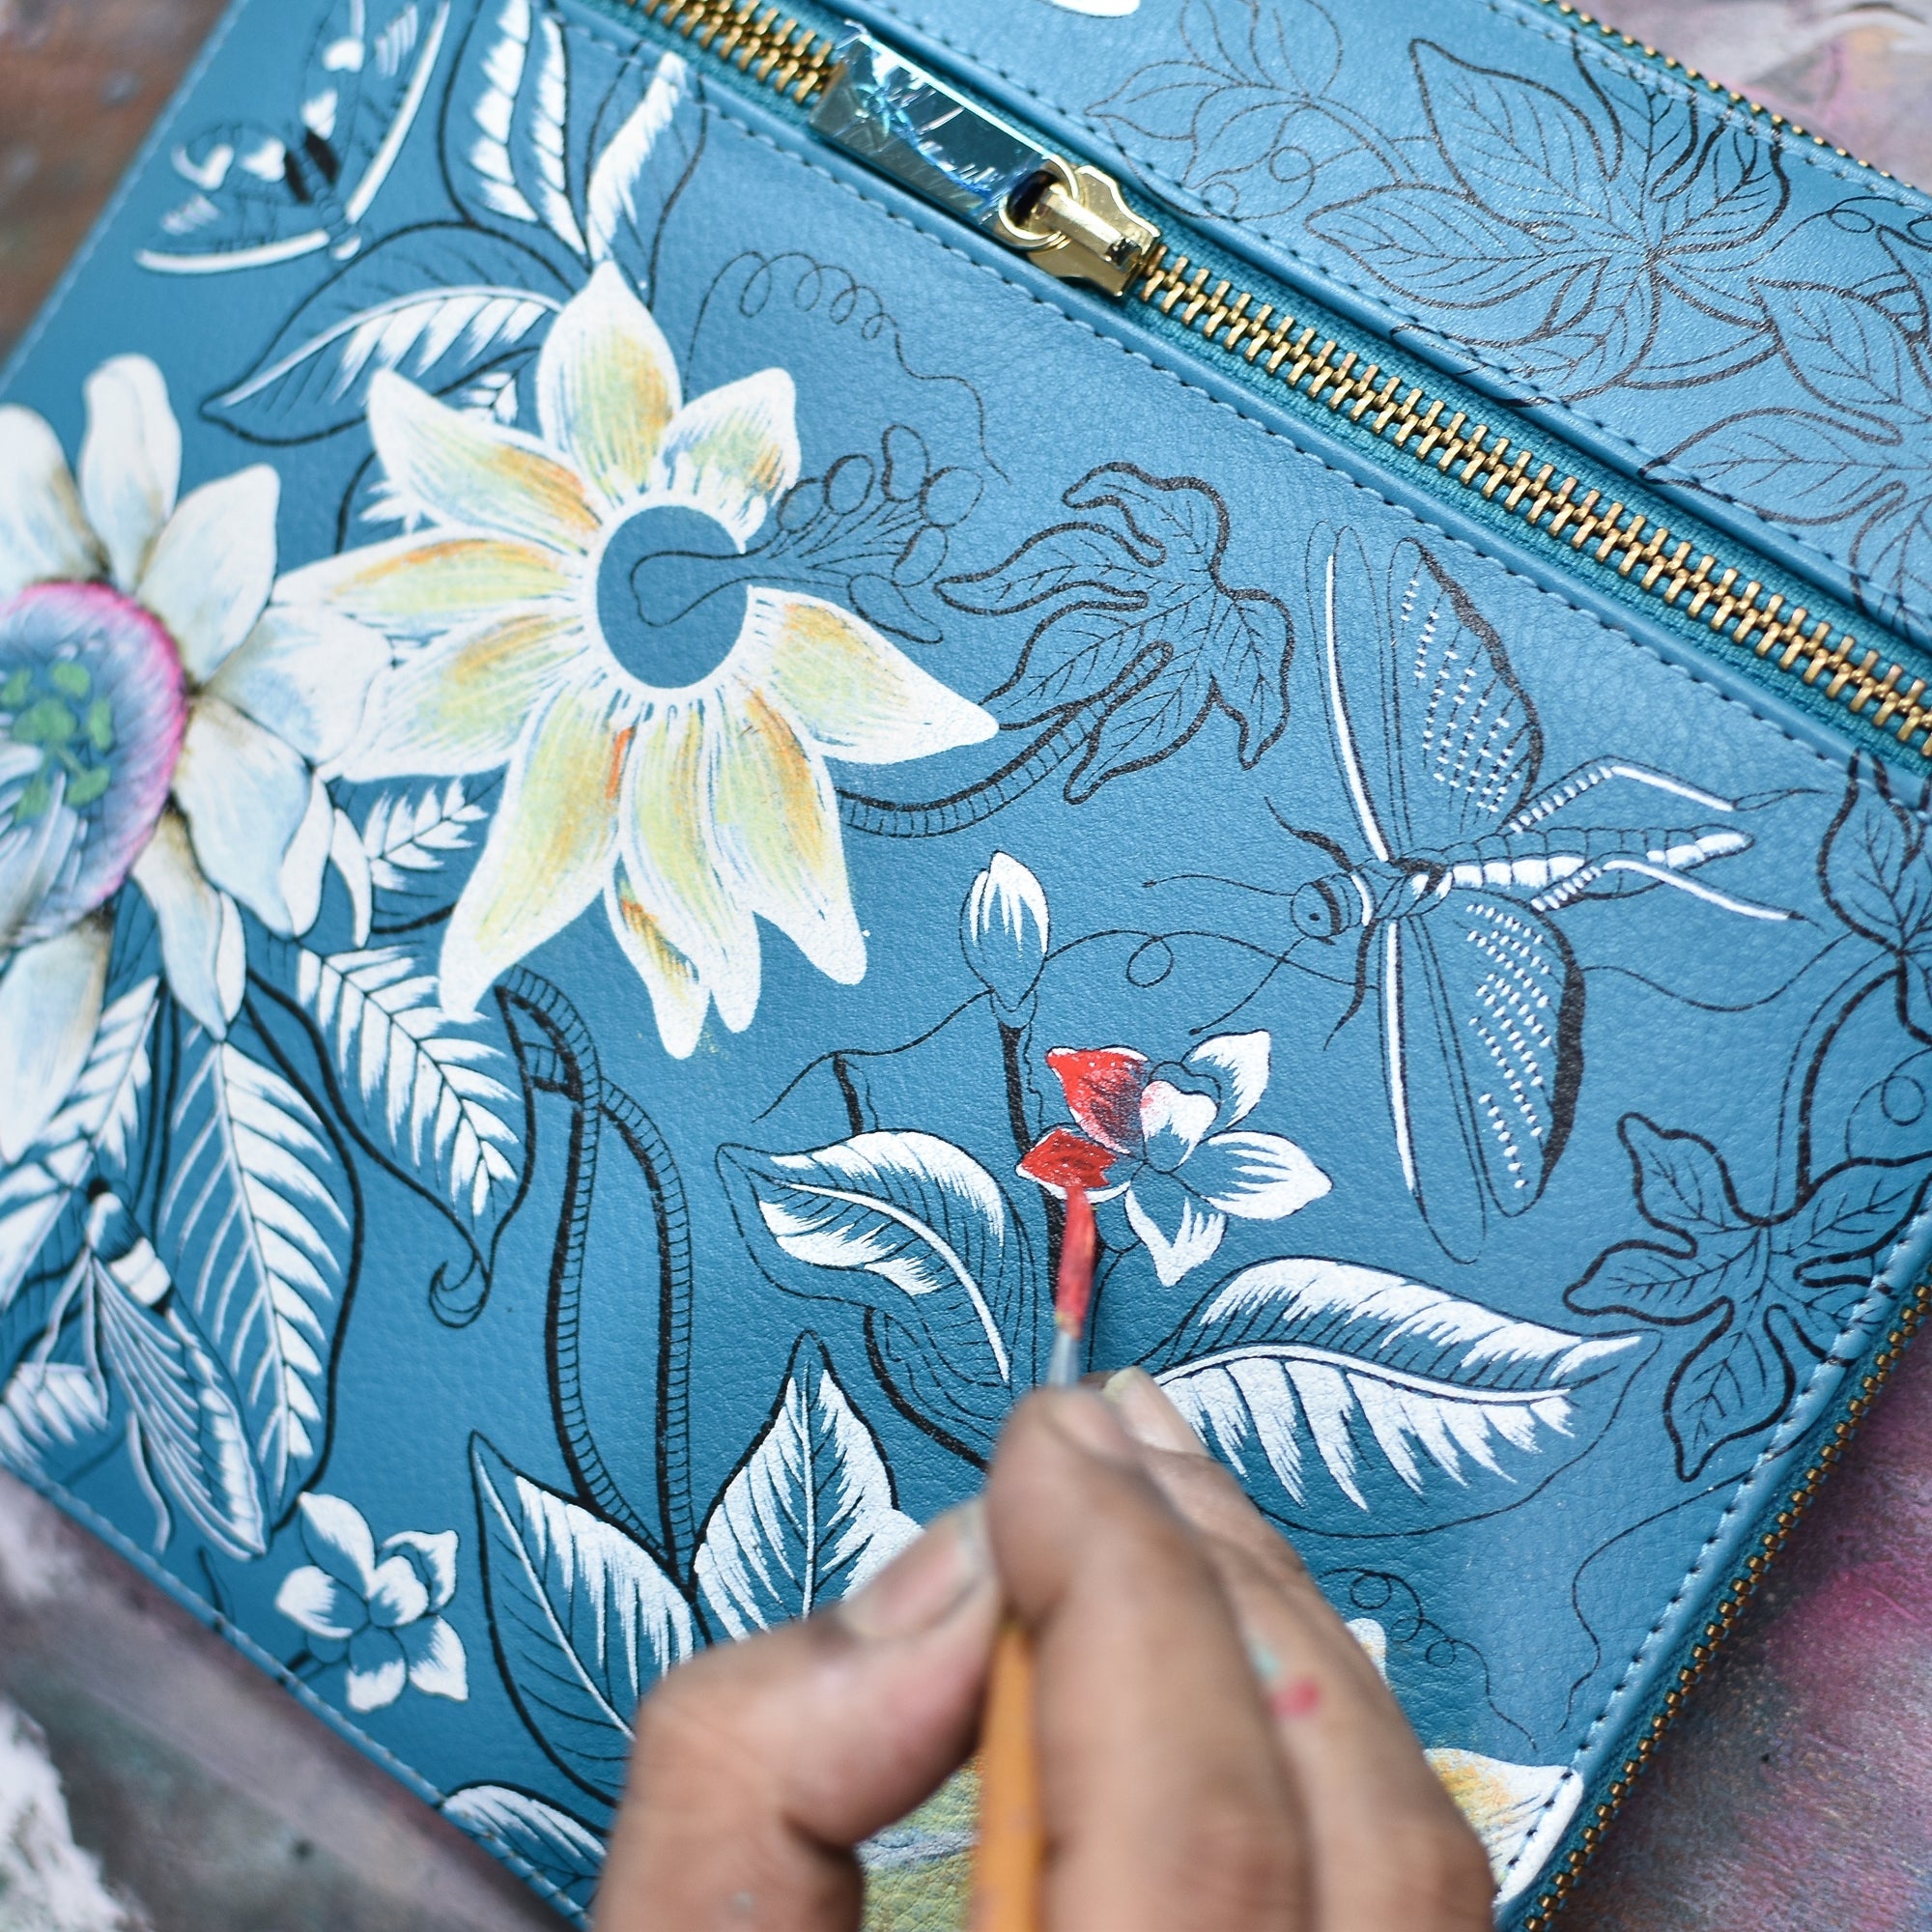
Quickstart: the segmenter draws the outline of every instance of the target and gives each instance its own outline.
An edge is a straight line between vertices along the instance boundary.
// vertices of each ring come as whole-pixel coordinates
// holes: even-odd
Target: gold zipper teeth
[[[1357,424],[1384,442],[1479,493],[1544,535],[1637,583],[1645,591],[1825,694],[1932,759],[1932,698],[1927,683],[1823,617],[1729,566],[1618,500],[1602,503],[1603,491],[1582,486],[1488,424],[1468,425],[1466,411],[1443,416],[1447,404],[1358,355],[1269,305],[1254,306],[1254,297],[1159,245],[1139,272],[1138,296],[1213,344]]]
[[[1626,47],[1635,48],[1690,81],[1700,83],[1704,88],[1767,122],[1786,135],[1806,140],[1883,179],[1891,180],[1895,177],[1833,143],[1827,136],[1812,132],[1778,112],[1669,55],[1564,0],[1543,0],[1546,5],[1582,26],[1595,28],[1600,35]]]
[[[775,5],[759,6],[755,0],[633,0],[644,16],[691,41],[717,57],[727,59],[757,80],[801,103],[807,102],[830,76],[833,40],[807,27]]]
[[[1734,1628],[1745,1605],[1846,1448],[1901,1358],[1905,1345],[1932,1311],[1932,1278],[1920,1282],[1855,1396],[1826,1443],[1753,1554],[1719,1601],[1700,1641],[1633,1750],[1590,1824],[1523,1923],[1523,1932],[1548,1932],[1556,1913],[1573,1890],[1639,1772],[1649,1763],[1663,1733],[1681,1712],[1690,1690],[1702,1679]]]

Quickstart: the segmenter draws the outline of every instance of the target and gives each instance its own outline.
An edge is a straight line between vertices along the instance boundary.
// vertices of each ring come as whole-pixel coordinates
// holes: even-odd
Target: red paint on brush
[[[1097,1245],[1097,1234],[1093,1210],[1084,1188],[1073,1186],[1066,1191],[1065,1224],[1055,1294],[1055,1322],[1063,1332],[1078,1340],[1084,1333],[1092,1295]]]

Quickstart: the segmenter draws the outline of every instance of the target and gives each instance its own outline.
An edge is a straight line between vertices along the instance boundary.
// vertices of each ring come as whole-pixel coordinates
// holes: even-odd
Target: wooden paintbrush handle
[[[1042,1922],[1040,1886],[1045,1854],[1034,1714],[1034,1670],[1030,1639],[1019,1624],[1009,1621],[1001,1630],[993,1659],[980,1745],[980,1809],[969,1932],[1038,1932]]]

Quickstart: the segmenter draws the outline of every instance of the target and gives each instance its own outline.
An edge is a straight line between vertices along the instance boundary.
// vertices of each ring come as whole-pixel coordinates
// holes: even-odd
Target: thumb
[[[597,1932],[779,1928],[786,1932],[857,1932],[864,1884],[852,1847],[918,1805],[965,1756],[973,1741],[1000,1605],[978,1503],[948,1513],[866,1586],[830,1611],[736,1644],[717,1647],[665,1679],[640,1708],[630,1783],[598,1899]]]

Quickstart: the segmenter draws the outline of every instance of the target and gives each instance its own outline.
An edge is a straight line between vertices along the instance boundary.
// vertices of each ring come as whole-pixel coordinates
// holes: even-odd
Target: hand
[[[1107,1402],[1085,1390],[1034,1395],[1008,1425],[981,1505],[951,1512],[867,1587],[820,1617],[706,1655],[666,1679],[642,1708],[632,1779],[600,1896],[598,1932],[850,1932],[859,1924],[864,1884],[852,1848],[926,1798],[971,1748],[1003,1598],[1035,1641],[1042,1791],[1049,1838],[1044,1918],[1050,1932],[1488,1932],[1492,1883],[1480,1846],[1439,1786],[1375,1667],[1280,1540],[1146,1375],[1131,1370],[1109,1383]]]

